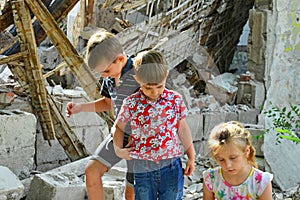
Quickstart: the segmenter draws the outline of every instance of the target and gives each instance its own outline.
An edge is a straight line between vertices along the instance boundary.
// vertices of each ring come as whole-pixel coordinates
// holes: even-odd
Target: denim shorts
[[[173,158],[175,159],[162,160],[157,163],[152,161],[138,160],[134,160],[133,164],[134,174],[134,184],[135,200],[154,200],[158,199],[165,200],[178,200],[182,199],[183,193],[184,179],[182,165],[180,158]]]

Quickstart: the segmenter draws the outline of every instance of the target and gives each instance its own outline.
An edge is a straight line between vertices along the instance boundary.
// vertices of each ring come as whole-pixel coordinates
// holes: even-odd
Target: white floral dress
[[[223,179],[221,167],[217,167],[212,169],[211,168],[203,172],[204,183],[208,189],[214,193],[216,199],[221,200],[254,200],[259,198],[262,194],[269,183],[273,179],[273,175],[268,172],[264,172],[260,170],[253,167],[248,177],[241,185],[235,186],[230,185],[227,181]]]

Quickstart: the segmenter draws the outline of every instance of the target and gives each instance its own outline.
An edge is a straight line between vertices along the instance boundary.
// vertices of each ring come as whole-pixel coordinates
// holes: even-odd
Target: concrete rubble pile
[[[197,153],[199,156],[197,160],[197,169],[193,175],[185,179],[185,199],[198,199],[202,197],[202,171],[211,165],[207,159],[207,154],[205,147],[205,143],[210,129],[216,124],[223,121],[234,120],[238,120],[245,123],[254,135],[260,135],[263,130],[262,125],[257,125],[259,113],[257,99],[246,101],[242,100],[245,95],[257,96],[256,92],[261,93],[265,92],[259,89],[257,81],[251,77],[247,80],[241,80],[240,75],[231,74],[227,73],[223,74],[218,74],[217,69],[214,74],[206,73],[206,78],[200,78],[202,69],[198,67],[197,58],[202,61],[210,59],[208,55],[203,49],[184,62],[170,70],[169,78],[167,81],[167,87],[176,90],[182,94],[189,110],[188,122],[190,126],[194,141]],[[84,159],[79,162],[73,164],[74,169],[68,165],[62,167],[65,171],[63,171],[59,168],[42,173],[38,172],[34,177],[28,168],[27,174],[20,170],[19,175],[23,173],[30,177],[22,180],[22,183],[28,187],[23,189],[23,196],[28,196],[27,199],[37,199],[43,196],[43,199],[62,199],[73,194],[72,199],[84,199],[86,195],[84,187],[84,167],[87,160]],[[81,87],[77,87],[73,89],[62,88],[62,85],[53,85],[54,81],[52,81],[52,86],[46,82],[46,89],[61,106],[61,112],[64,112],[64,107],[67,102],[73,100],[84,101],[87,95]],[[123,194],[124,188],[124,166],[113,170],[104,178],[105,188],[109,199]],[[9,78],[12,74],[4,70],[1,74],[2,86],[6,86],[6,90],[19,84]],[[15,101],[23,101],[23,105],[27,103],[28,99],[14,94],[14,100],[4,105],[8,111],[13,109]],[[260,166],[264,169],[263,158],[263,153],[261,149],[262,141],[254,141],[257,151],[258,160],[260,160]],[[73,128],[79,128],[87,123],[88,120],[81,121],[79,118],[73,122]],[[102,135],[107,126],[102,122],[103,131],[98,134]],[[88,135],[92,130],[86,129],[85,131]],[[202,85],[197,87],[200,79]],[[237,105],[237,99],[241,102]],[[36,128],[32,128],[33,133]],[[47,57],[54,60],[55,58]],[[86,146],[90,147],[91,143]],[[93,148],[97,147],[96,143]],[[43,171],[43,167],[39,168]],[[90,152],[94,151],[91,148]],[[31,163],[32,167],[35,164]]]

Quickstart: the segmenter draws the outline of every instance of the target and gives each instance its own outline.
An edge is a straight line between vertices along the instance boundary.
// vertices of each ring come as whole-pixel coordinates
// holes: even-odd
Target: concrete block
[[[22,175],[27,176],[34,167],[35,144],[36,126],[36,117],[32,114],[16,110],[12,111],[0,111],[0,122],[1,126],[0,137],[0,164],[9,168],[12,172],[18,176]]]
[[[263,127],[255,125],[247,124],[249,125],[245,125],[245,128],[247,128],[251,134],[251,138],[252,142],[253,145],[256,150],[256,155],[262,157],[264,156],[262,149],[262,147],[264,139],[264,131]]]
[[[191,109],[192,107],[192,98],[191,98],[189,90],[183,86],[180,88],[176,89],[176,91],[182,95],[183,100],[186,105],[187,109]]]
[[[209,136],[212,129],[217,125],[223,122],[225,122],[226,117],[226,113],[219,113],[215,112],[213,113],[205,113],[203,114],[204,126],[204,138],[207,139],[208,139]]]
[[[47,173],[35,175],[31,183],[30,188],[26,200],[61,200],[63,199],[82,200],[85,198],[85,185],[83,181],[73,173],[59,173],[47,172]]]
[[[240,81],[238,84],[238,88],[236,102],[238,104],[244,104],[249,105],[251,104],[252,96],[251,97],[252,93],[252,89],[251,84],[247,81],[248,82],[244,81]]]
[[[109,200],[125,200],[125,195],[124,197],[125,189],[125,184],[121,182],[111,181],[112,182],[107,181],[103,183],[103,185],[105,192],[104,199]]]
[[[237,90],[239,89],[232,84],[234,83],[236,76],[230,73],[224,73],[211,80],[207,81],[206,88],[206,93],[207,93],[214,96],[218,101],[224,104],[226,103],[231,104],[233,104],[235,100]]]
[[[109,133],[108,131],[108,127],[94,126],[90,126],[92,127],[77,128],[73,129],[75,133],[79,139],[85,146],[88,152],[88,153],[92,154]]]
[[[24,188],[24,192],[22,196],[22,199],[24,200],[28,194],[28,193],[30,189],[30,185],[32,180],[33,180],[34,176],[33,175],[28,178],[22,179],[21,182],[23,184]]]
[[[75,98],[71,99],[65,98],[57,98],[57,101],[60,102],[59,107],[69,125],[70,125],[74,132],[77,136],[80,141],[86,146],[88,153],[92,154],[107,135],[109,134],[107,125],[105,121],[101,117],[95,113],[91,112],[86,112],[80,113],[73,115],[68,119],[65,115],[66,104],[71,101],[78,102],[85,102],[84,98]],[[51,141],[51,146],[49,146],[48,142],[43,139],[39,133],[37,139],[37,160],[38,170],[45,171],[50,170],[59,166],[63,163],[68,163],[69,159],[65,153],[60,143],[56,140]],[[71,91],[67,91],[71,93]]]
[[[225,115],[225,122],[232,121],[237,121],[238,119],[238,114],[234,112],[228,112],[224,113]]]
[[[237,104],[245,104],[257,109],[261,109],[259,108],[263,105],[265,98],[265,91],[263,83],[256,81],[251,80],[247,82],[239,82],[238,87],[238,89],[236,101]]]
[[[199,114],[192,114],[187,116],[187,119],[186,119],[190,129],[192,135],[193,141],[198,141],[202,139],[203,137],[203,130],[204,132],[203,125],[203,115]]]
[[[36,158],[37,170],[44,172],[52,169],[57,167],[61,165],[65,162],[70,162],[63,148],[57,140],[51,140],[51,147],[48,142],[43,139],[42,133],[38,133],[36,136]]]
[[[224,104],[224,103],[233,104],[235,99],[237,88],[234,91],[230,92],[220,87],[213,84],[209,81],[208,80],[206,87],[206,92],[211,95],[212,95],[220,102]]]
[[[80,8],[80,4],[79,1],[69,13],[67,17],[67,36],[69,40],[70,40],[72,44],[73,42],[73,38],[72,31],[74,24],[75,19],[77,16]]]
[[[276,141],[276,132],[269,132],[264,139],[264,143],[262,149],[264,153],[264,157],[266,162],[266,165],[271,171],[274,175],[274,179],[273,182],[277,184],[282,191],[286,191],[291,188],[295,188],[299,186],[300,175],[299,171],[300,167],[300,161],[299,157],[300,153],[300,145],[287,140],[282,140],[279,145],[275,145]],[[277,157],[280,156],[280,158]]]
[[[261,109],[261,107],[264,103],[265,99],[265,88],[263,83],[262,82],[254,81],[251,80],[250,82],[252,87],[251,96],[252,96],[251,103],[253,107],[257,109]]]
[[[202,139],[204,140],[198,141],[193,142],[194,147],[195,151],[195,153],[198,157],[200,155],[202,157],[207,157],[209,153],[207,146],[207,140],[206,140]]]
[[[12,110],[10,111],[16,110],[20,110],[27,113],[33,113],[33,110],[31,105],[30,102],[23,99],[16,98],[15,97],[14,102],[12,102],[10,106],[5,107],[5,110]]]
[[[255,157],[255,160],[257,164],[259,169],[263,171],[270,171],[266,169],[266,163],[264,158],[260,157]]]
[[[249,11],[249,25],[251,29],[251,33],[249,34],[248,41],[248,58],[249,62],[248,66],[248,70],[255,73],[256,79],[260,81],[264,81],[265,73],[265,58],[266,40],[265,33],[269,31],[267,31],[266,22],[266,17],[267,13],[263,11],[257,9],[253,9]]]
[[[249,109],[251,110],[243,111],[238,111],[238,121],[242,123],[249,124],[257,124],[258,120],[258,116],[260,113],[261,112],[257,109]]]
[[[0,166],[0,199],[7,200],[17,200],[21,199],[24,192],[24,187],[20,180],[19,180],[15,174],[6,167]]]
[[[105,199],[108,200],[119,200],[125,199],[123,193],[124,195],[125,187],[125,181],[126,173],[127,169],[125,160],[122,160],[113,167],[107,172],[106,172],[102,178],[105,195]],[[79,160],[58,168],[56,169],[51,170],[51,172],[71,172],[76,173],[76,175],[80,177],[84,173],[84,169],[90,157],[85,157],[87,158],[81,159]]]

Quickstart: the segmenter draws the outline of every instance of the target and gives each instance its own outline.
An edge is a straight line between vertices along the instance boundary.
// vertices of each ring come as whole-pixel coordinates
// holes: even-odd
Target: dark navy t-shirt
[[[101,92],[101,95],[111,99],[113,101],[114,105],[114,112],[115,118],[119,112],[122,105],[124,99],[130,95],[138,91],[140,87],[138,83],[135,81],[134,77],[133,61],[131,57],[128,57],[128,58],[127,62],[125,66],[122,70],[121,75],[118,86],[115,85],[115,83],[114,79],[108,78],[103,79],[100,94]],[[130,131],[131,132],[127,126],[124,132],[130,135]]]

